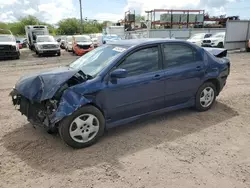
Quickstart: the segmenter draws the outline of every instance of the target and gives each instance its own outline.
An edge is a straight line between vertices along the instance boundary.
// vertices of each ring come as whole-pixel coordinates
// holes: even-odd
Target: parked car
[[[220,32],[215,34],[211,37],[207,38],[202,41],[202,47],[215,47],[222,48],[224,47],[225,33],[226,32]]]
[[[16,42],[15,37],[11,34],[0,34],[0,58],[12,58],[19,59],[20,57],[20,53],[19,46]]]
[[[53,36],[47,35],[39,35],[36,37],[35,46],[35,50],[37,55],[39,56],[47,54],[54,54],[59,56],[61,55],[60,48],[58,43],[54,38]]]
[[[19,49],[22,49],[22,45],[20,41],[18,40],[16,40],[16,42],[18,46]]]
[[[73,48],[72,47],[72,41],[73,37],[71,36],[67,36],[65,40],[65,50],[71,52],[72,52]]]
[[[50,132],[55,132],[58,128],[61,138],[70,146],[76,148],[82,148],[91,145],[96,142],[106,129],[127,123],[142,117],[188,107],[194,107],[199,111],[206,111],[212,107],[216,98],[222,90],[225,84],[230,71],[230,61],[226,57],[228,51],[224,49],[202,48],[185,41],[160,39],[132,39],[118,41],[104,45],[95,49],[73,62],[66,67],[62,67],[34,75],[24,77],[19,80],[11,93],[13,104],[18,106],[21,113],[27,116],[28,120],[35,124],[43,125]]]
[[[203,40],[212,36],[212,34],[210,33],[197,33],[199,34],[195,34],[188,39],[187,41],[188,41],[195,44],[199,46],[201,46]]]
[[[90,37],[91,36],[85,35],[74,35],[72,39],[73,54],[74,52],[77,55],[81,56],[85,54],[94,49],[94,45]]]
[[[111,42],[119,40],[122,40],[121,37],[117,36],[119,35],[113,34],[109,34],[111,35],[104,35],[98,36],[98,42],[99,46],[100,46],[107,43],[107,42]]]
[[[27,39],[25,38],[16,38],[16,42],[19,46],[19,49],[24,48],[28,47],[27,46]]]
[[[60,43],[60,47],[61,49],[65,49],[65,40],[61,40]]]
[[[98,33],[94,34],[90,34],[90,36],[95,48],[99,46],[98,39],[99,36],[103,36],[102,35],[101,33]]]

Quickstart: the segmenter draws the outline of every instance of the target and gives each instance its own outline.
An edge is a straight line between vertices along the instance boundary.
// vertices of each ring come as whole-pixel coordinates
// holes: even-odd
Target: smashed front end
[[[13,105],[18,107],[18,109],[21,113],[21,114],[26,116],[28,121],[32,123],[34,125],[44,125],[48,128],[54,128],[49,126],[54,126],[50,120],[53,116],[55,111],[56,111],[59,100],[47,100],[39,102],[35,102],[30,100],[23,96],[19,94],[17,90],[13,89],[11,93],[10,94],[12,98]]]
[[[62,113],[65,109],[65,105],[70,107],[75,104],[70,103],[65,104],[65,100],[68,100],[63,97],[66,90],[71,90],[70,87],[85,82],[87,78],[85,76],[82,72],[73,70],[59,70],[59,71],[47,73],[29,77],[23,78],[18,81],[16,85],[10,93],[10,95],[12,98],[13,105],[17,107],[21,114],[26,116],[28,121],[35,125],[40,125],[45,126],[48,130],[52,130],[57,127],[57,123],[66,115],[70,113],[76,109],[71,109],[71,111],[66,111]],[[72,94],[69,98],[74,97]]]

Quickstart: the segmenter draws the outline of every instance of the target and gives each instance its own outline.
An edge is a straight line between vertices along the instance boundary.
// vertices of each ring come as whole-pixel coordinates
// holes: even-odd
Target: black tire
[[[195,106],[196,110],[202,112],[202,111],[206,111],[210,109],[214,103],[214,102],[216,99],[217,93],[216,88],[214,84],[210,82],[205,82],[198,90],[195,97]],[[214,92],[214,97],[212,102],[209,106],[205,107],[201,105],[200,96],[201,98],[202,91],[206,88],[212,88]]]
[[[16,59],[20,59],[20,53],[19,51],[16,57]]]
[[[224,48],[223,42],[221,42],[216,46],[219,48]]]
[[[101,111],[93,106],[89,105],[81,108],[75,112],[71,115],[62,120],[59,125],[59,133],[63,141],[68,145],[74,148],[80,149],[78,148],[84,148],[92,145],[103,135],[105,127],[105,120],[103,115]],[[69,131],[71,123],[79,116],[83,114],[92,114],[98,119],[99,123],[99,129],[96,135],[90,140],[84,143],[81,143],[74,140],[72,138],[70,135],[70,131]]]
[[[61,56],[61,52],[60,52],[56,54],[59,56]]]
[[[68,52],[68,48],[64,48],[66,49],[64,50]]]

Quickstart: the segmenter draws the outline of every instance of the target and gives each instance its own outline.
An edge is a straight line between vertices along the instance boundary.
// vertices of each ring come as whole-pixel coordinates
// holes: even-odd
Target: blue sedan
[[[12,98],[13,104],[19,107],[19,111],[26,116],[28,120],[34,125],[43,125],[49,133],[58,132],[65,143],[74,148],[81,148],[89,146],[95,143],[103,134],[105,129],[128,123],[134,120],[153,114],[157,114],[189,107],[194,107],[199,111],[205,111],[211,108],[216,98],[222,90],[225,84],[230,71],[230,62],[227,57],[227,50],[223,49],[205,48],[201,48],[188,42],[179,40],[153,39],[133,39],[131,40],[123,40],[110,42],[88,53],[67,66],[49,70],[48,71],[22,77],[16,84],[10,94]]]

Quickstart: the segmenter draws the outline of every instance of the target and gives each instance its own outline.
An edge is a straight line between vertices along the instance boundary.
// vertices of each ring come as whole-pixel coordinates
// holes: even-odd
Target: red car
[[[74,34],[72,43],[73,53],[74,53],[80,56],[81,56],[94,49],[94,45],[91,39],[88,35],[75,35]]]

